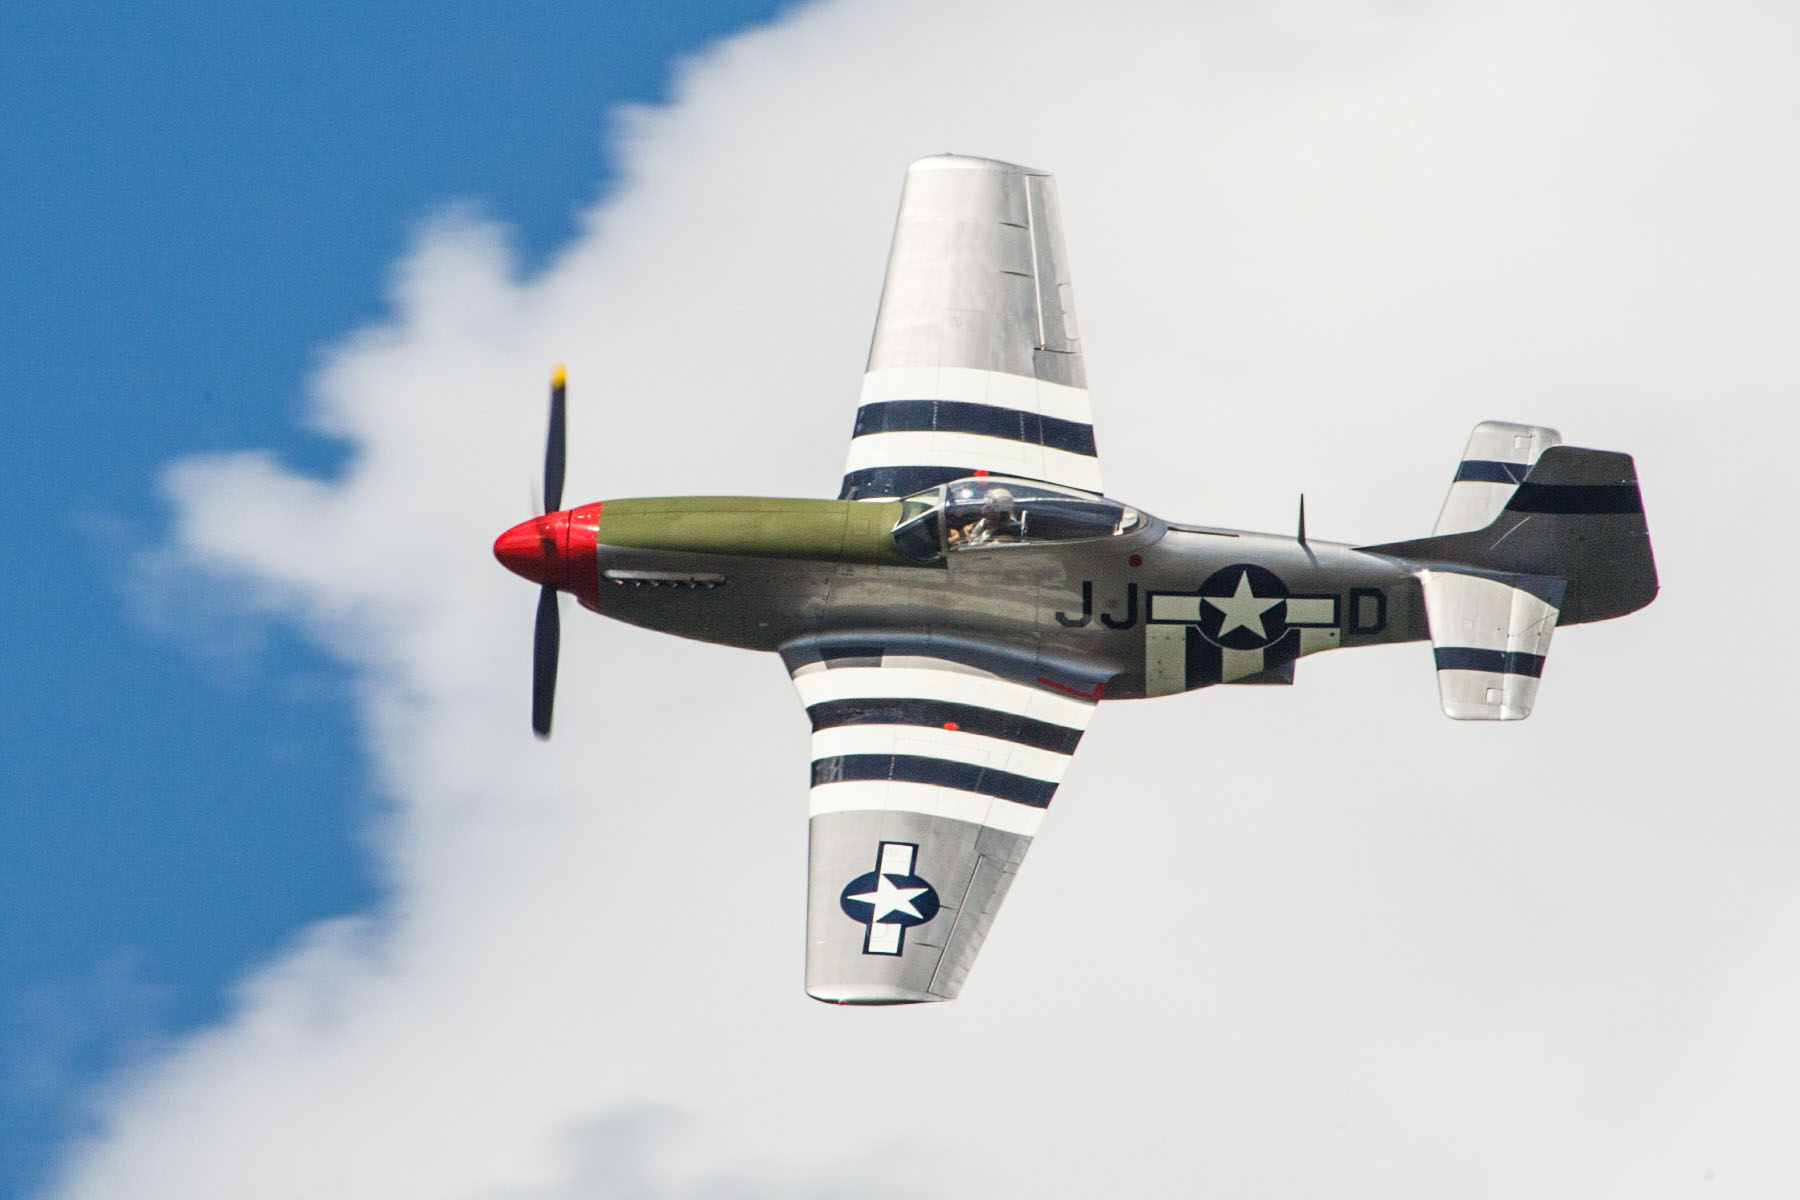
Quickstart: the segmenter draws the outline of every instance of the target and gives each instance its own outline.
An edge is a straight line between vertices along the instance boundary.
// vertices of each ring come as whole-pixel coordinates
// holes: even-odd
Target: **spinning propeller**
[[[566,464],[566,373],[560,365],[554,370],[545,458],[543,498],[544,515],[526,521],[503,533],[494,545],[495,555],[508,569],[541,585],[534,635],[532,700],[532,729],[541,738],[547,738],[551,728],[560,641],[559,591],[570,590],[582,597],[597,587],[593,561],[600,505],[590,505],[570,511],[560,511]]]

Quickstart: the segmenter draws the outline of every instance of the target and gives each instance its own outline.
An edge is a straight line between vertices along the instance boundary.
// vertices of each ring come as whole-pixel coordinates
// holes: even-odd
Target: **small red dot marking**
[[[1140,567],[1143,562],[1142,556],[1138,554],[1131,554],[1128,559],[1128,563],[1132,568]]]
[[[977,477],[984,477],[990,473],[985,470],[978,470],[973,471],[973,475]]]
[[[957,723],[953,721],[946,721],[943,726],[944,729],[950,731],[956,731],[960,728]]]

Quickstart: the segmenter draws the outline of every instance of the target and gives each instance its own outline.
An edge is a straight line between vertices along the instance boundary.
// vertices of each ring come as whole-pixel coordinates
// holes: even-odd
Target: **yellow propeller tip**
[[[552,381],[554,387],[564,387],[566,383],[566,367],[559,363],[553,368]]]

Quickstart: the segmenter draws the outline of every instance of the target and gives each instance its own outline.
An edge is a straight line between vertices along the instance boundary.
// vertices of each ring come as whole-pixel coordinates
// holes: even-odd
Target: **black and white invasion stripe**
[[[840,499],[868,499],[901,496],[980,471],[1043,481],[1100,493],[1103,488],[1086,389],[975,368],[899,369],[869,372],[853,432]]]
[[[900,660],[904,665],[876,665],[864,659],[842,656],[801,666],[792,677],[812,723],[812,813],[899,810],[947,817],[1027,836],[1034,834],[1092,714],[1095,704],[959,665],[918,658]]]

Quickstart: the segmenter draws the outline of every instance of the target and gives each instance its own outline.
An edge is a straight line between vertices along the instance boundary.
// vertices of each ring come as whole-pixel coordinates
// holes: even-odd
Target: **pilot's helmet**
[[[984,503],[984,512],[999,515],[1009,515],[1013,512],[1014,498],[1010,490],[1004,487],[997,486],[992,488],[987,492]]]

